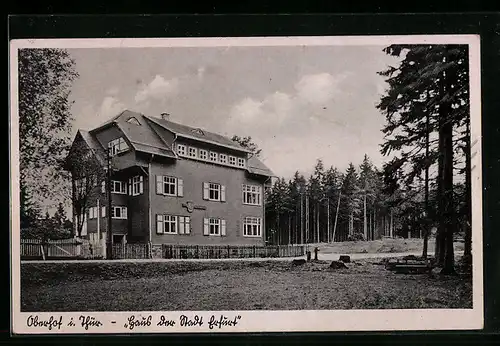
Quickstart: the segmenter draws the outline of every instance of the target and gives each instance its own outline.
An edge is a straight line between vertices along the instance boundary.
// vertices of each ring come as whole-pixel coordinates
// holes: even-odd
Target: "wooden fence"
[[[81,258],[92,259],[104,258],[103,245],[89,243],[89,240],[79,240],[72,238],[71,239],[53,240],[29,239],[21,239],[20,255],[22,260],[31,259],[77,259]]]
[[[258,258],[281,257],[296,257],[305,255],[305,246],[296,245],[256,246],[221,245],[172,245],[162,244],[162,257],[169,259],[186,259],[190,258],[201,259],[239,258]]]
[[[148,243],[128,243],[124,244],[118,243],[113,245],[113,259],[146,259],[150,258],[150,247]]]

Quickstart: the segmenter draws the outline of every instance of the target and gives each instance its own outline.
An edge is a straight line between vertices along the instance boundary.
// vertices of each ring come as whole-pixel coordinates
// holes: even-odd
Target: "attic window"
[[[192,132],[200,135],[204,135],[204,133],[201,129],[197,128],[198,129],[193,129]]]
[[[141,125],[139,121],[134,117],[130,117],[127,121],[129,123],[140,126]]]

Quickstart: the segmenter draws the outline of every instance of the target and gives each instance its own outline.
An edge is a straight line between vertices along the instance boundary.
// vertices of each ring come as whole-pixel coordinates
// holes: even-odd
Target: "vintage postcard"
[[[10,121],[12,333],[19,334],[177,333],[438,330],[481,329],[483,325],[481,127],[479,35],[423,35],[419,36],[380,36],[121,39],[73,39],[13,40],[10,45]]]

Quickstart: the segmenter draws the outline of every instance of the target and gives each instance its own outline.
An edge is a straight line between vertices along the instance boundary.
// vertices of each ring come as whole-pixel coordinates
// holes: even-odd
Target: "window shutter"
[[[226,201],[226,189],[225,185],[221,185],[221,201],[224,202]]]
[[[204,218],[203,235],[207,236],[208,234],[209,236],[209,220],[208,218]]]
[[[127,209],[128,208],[124,207],[122,209],[122,217],[126,219],[127,219]]]
[[[140,194],[143,194],[143,189],[144,179],[142,178],[144,178],[141,174],[140,178],[140,182],[139,191]]]
[[[185,227],[185,217],[181,216],[179,216],[178,231],[179,234],[184,234],[185,232],[184,233]]]
[[[104,205],[101,209],[102,218],[103,217],[107,216],[106,215],[106,208]]]
[[[190,234],[190,217],[186,216],[185,219],[185,234]]]
[[[245,203],[245,186],[243,183],[242,188],[242,203]]]
[[[203,198],[204,200],[208,200],[209,198],[209,183],[204,182],[203,185]]]
[[[263,232],[263,219],[261,218],[259,218],[260,223],[259,234],[262,238]]]
[[[129,179],[128,182],[128,194],[131,195],[132,195],[132,179]]]
[[[177,179],[177,196],[182,197],[183,197],[183,180],[181,179]]]
[[[157,214],[157,233],[159,234],[163,234],[164,232],[164,226],[163,219],[163,215]]]
[[[226,220],[222,219],[221,220],[221,234],[222,236],[226,236]]]
[[[102,181],[101,184],[101,192],[104,193],[106,192],[105,183],[105,181]]]
[[[156,178],[156,193],[158,194],[162,194],[164,193],[163,188],[163,176],[159,175],[157,175]]]

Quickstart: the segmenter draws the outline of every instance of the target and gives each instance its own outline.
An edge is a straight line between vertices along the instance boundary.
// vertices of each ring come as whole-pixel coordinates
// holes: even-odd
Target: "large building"
[[[155,244],[232,244],[263,245],[265,237],[264,189],[271,182],[272,172],[247,149],[226,137],[200,129],[179,124],[168,120],[168,115],[164,114],[160,117],[150,117],[127,110],[92,131],[78,131],[67,159],[67,166],[73,176],[73,206],[74,222],[76,229],[80,226],[82,236],[96,242],[106,239],[108,213],[106,168],[111,165],[111,209],[113,242],[148,242]],[[97,166],[95,170],[88,167]]]

